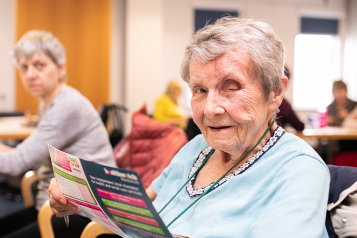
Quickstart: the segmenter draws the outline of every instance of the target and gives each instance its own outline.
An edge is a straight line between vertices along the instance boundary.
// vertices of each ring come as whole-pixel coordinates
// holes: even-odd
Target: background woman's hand
[[[327,124],[329,125],[334,124],[335,120],[336,119],[332,116],[328,116],[327,119]]]
[[[65,215],[71,215],[80,212],[78,207],[74,204],[70,202],[68,202],[66,198],[62,193],[58,187],[55,178],[52,178],[51,183],[48,190],[49,196],[50,197],[49,202],[52,212],[58,217],[62,217]]]
[[[0,143],[0,152],[2,152],[11,151],[15,149],[11,147],[10,147]]]
[[[345,119],[344,118],[348,115],[348,111],[346,109],[342,109],[338,111],[338,114],[339,118]]]

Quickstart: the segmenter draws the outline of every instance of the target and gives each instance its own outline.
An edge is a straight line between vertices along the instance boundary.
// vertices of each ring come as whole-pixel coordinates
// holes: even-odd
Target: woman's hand
[[[15,149],[11,147],[10,147],[0,143],[0,152],[2,152],[11,151]]]
[[[151,201],[154,201],[157,195],[154,191],[151,185],[146,189],[146,192],[148,196]]]
[[[330,125],[334,124],[335,120],[333,116],[328,116],[327,119],[327,124]]]
[[[58,217],[62,217],[65,215],[71,215],[80,212],[78,207],[74,204],[70,202],[68,202],[66,198],[62,193],[58,187],[55,178],[52,178],[51,183],[48,190],[49,198],[50,196],[49,202],[52,212]]]
[[[342,109],[338,111],[338,114],[339,118],[343,119],[348,115],[348,111],[346,109]]]

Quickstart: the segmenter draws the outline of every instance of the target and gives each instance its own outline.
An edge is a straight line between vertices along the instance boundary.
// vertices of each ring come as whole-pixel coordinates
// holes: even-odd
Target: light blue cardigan
[[[325,227],[325,219],[330,177],[328,169],[317,153],[301,139],[284,131],[281,127],[278,127],[266,144],[245,166],[235,171],[236,176],[233,176],[204,197],[168,228],[171,233],[195,238],[219,237],[260,238],[313,238],[328,237]],[[158,211],[162,208],[187,180],[190,172],[199,155],[208,145],[201,134],[182,148],[175,156],[170,164],[152,184],[154,191],[158,195],[154,202],[154,206]],[[160,215],[166,225],[189,205],[198,195],[191,197],[185,187],[164,211]]]

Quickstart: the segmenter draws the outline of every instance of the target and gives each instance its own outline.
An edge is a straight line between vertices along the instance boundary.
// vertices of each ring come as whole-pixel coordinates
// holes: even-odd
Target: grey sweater
[[[116,167],[112,150],[106,130],[101,120],[99,115],[90,102],[75,89],[69,86],[64,89],[60,93],[44,112],[36,129],[27,139],[17,146],[15,150],[8,152],[0,152],[0,174],[15,175],[19,175],[39,164],[38,174],[40,181],[38,187],[39,191],[36,197],[36,208],[39,209],[48,198],[47,190],[49,186],[50,180],[54,176],[49,155],[48,144],[49,144],[63,151],[77,156],[84,159],[105,165]]]

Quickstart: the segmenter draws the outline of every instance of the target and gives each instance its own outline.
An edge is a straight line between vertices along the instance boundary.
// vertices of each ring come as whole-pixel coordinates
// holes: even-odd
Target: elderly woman
[[[191,102],[194,120],[203,134],[196,137],[180,150],[169,165],[147,190],[148,194],[163,220],[172,233],[190,237],[248,237],[267,238],[306,237],[313,238],[328,237],[324,226],[329,183],[329,171],[316,152],[302,140],[291,134],[287,133],[275,123],[274,119],[278,108],[282,101],[284,92],[288,79],[283,73],[284,59],[284,48],[282,43],[268,24],[248,19],[223,18],[197,32],[192,41],[186,48],[182,66],[182,78],[188,82],[193,94]],[[61,204],[58,199],[65,199],[53,181],[48,191],[54,196],[50,200],[53,212],[58,216],[75,213],[77,208],[71,203]]]
[[[29,31],[21,38],[12,51],[15,64],[19,71],[23,86],[29,93],[40,101],[39,109],[41,117],[38,125],[34,132],[24,141],[13,150],[1,144],[0,151],[0,174],[13,175],[19,175],[39,165],[38,174],[40,179],[36,199],[36,207],[31,207],[5,217],[0,220],[1,227],[0,236],[12,237],[29,235],[31,237],[39,237],[39,231],[37,225],[37,211],[45,201],[49,199],[47,190],[51,180],[54,176],[48,150],[48,143],[58,148],[95,162],[111,166],[116,166],[106,130],[99,115],[88,100],[75,89],[66,85],[66,56],[64,48],[57,38],[47,31]]]

